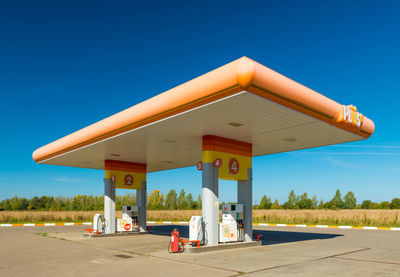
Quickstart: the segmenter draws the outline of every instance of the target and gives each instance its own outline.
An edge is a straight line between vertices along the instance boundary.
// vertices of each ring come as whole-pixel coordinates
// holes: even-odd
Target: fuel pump
[[[122,209],[122,219],[118,219],[117,222],[117,231],[120,232],[129,231],[133,231],[137,229],[139,224],[138,217],[138,207],[136,206],[123,206]]]
[[[97,232],[98,233],[103,233],[104,229],[104,223],[102,218],[103,218],[101,214],[95,214],[93,221],[93,231]]]
[[[138,207],[136,206],[123,206],[122,209],[122,213],[123,219],[128,218],[129,218],[132,220],[132,224],[136,226],[138,225]]]
[[[229,242],[244,241],[244,227],[243,208],[243,204],[222,204],[222,221],[219,225],[219,242]]]
[[[207,244],[206,243],[205,226],[205,222],[204,217],[198,216],[192,216],[190,221],[189,224],[189,240],[191,241],[195,241],[199,240],[201,245]]]

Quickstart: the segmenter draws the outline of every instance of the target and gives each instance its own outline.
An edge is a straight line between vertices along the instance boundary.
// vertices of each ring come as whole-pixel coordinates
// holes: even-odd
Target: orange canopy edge
[[[338,122],[337,118],[341,111],[342,105],[290,79],[246,57],[243,57],[194,79],[107,118],[82,129],[42,147],[33,152],[33,159],[37,162],[42,162],[48,159],[112,137],[177,114],[237,93],[241,91],[246,91],[275,102],[294,110],[318,119],[367,139],[373,134],[375,127],[373,121],[364,116],[363,124],[359,127]]]

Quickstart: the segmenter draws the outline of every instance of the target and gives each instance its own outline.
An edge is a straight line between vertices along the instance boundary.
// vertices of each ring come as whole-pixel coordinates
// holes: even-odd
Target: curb
[[[290,227],[313,228],[325,228],[348,229],[352,229],[375,230],[381,230],[400,231],[400,227],[384,227],[362,226],[347,226],[325,225],[317,225],[295,224],[283,224],[261,223],[253,223],[253,225],[279,227]],[[88,225],[92,225],[92,222],[79,222],[77,223],[71,222],[69,223],[40,223],[32,224],[34,223],[16,224],[0,224],[0,227],[28,227],[49,226],[65,226]],[[189,222],[183,221],[147,221],[148,224],[189,224]]]
[[[313,228],[325,228],[346,229],[353,229],[374,230],[385,230],[396,231],[400,231],[400,227],[383,227],[363,226],[347,226],[327,225],[316,225],[296,224],[280,224],[260,223],[253,223],[253,225],[266,226],[287,227],[292,227]]]
[[[92,223],[90,222],[79,222],[77,223],[72,222],[68,223],[38,223],[32,224],[34,223],[16,224],[0,224],[0,227],[30,227],[47,226],[65,226],[84,225],[92,225]]]

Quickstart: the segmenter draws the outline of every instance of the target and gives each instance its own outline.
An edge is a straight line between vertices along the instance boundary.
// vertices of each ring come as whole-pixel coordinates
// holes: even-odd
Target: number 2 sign
[[[126,186],[130,186],[134,184],[133,183],[134,180],[132,176],[128,174],[129,175],[125,175],[124,180],[124,182]]]
[[[229,169],[229,174],[236,175],[238,173],[239,169],[239,163],[237,159],[233,158],[232,157],[229,161],[228,167]]]

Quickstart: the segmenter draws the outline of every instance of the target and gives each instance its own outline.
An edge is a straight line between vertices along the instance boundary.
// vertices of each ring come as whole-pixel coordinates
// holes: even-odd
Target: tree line
[[[289,194],[287,201],[280,205],[276,198],[273,203],[270,198],[265,195],[264,194],[259,204],[254,205],[254,209],[330,209],[334,210],[339,209],[400,209],[400,198],[394,198],[390,201],[384,201],[380,203],[377,203],[370,200],[365,200],[361,203],[357,205],[357,200],[353,192],[349,191],[343,198],[340,190],[336,190],[335,194],[331,201],[325,202],[322,200],[319,201],[315,195],[311,198],[309,198],[307,192],[300,195],[295,194],[293,189]]]
[[[15,196],[12,198],[0,201],[0,210],[15,211],[35,210],[44,211],[91,211],[102,210],[104,207],[104,196],[82,195],[78,195],[74,197],[35,196],[29,199],[22,197]],[[151,210],[178,210],[201,209],[201,199],[199,194],[196,201],[191,193],[187,194],[183,189],[179,192],[179,196],[175,190],[170,190],[166,196],[158,190],[154,190],[147,196],[147,208]],[[121,210],[123,205],[136,205],[136,196],[133,192],[122,196],[116,195],[115,203],[116,205],[116,210]]]
[[[325,202],[322,200],[318,200],[316,196],[309,198],[307,193],[298,195],[292,190],[289,194],[286,202],[280,204],[276,198],[273,203],[271,199],[264,194],[260,202],[252,207],[255,209],[400,209],[400,198],[395,198],[390,201],[384,201],[380,203],[375,203],[370,200],[366,200],[358,204],[354,193],[350,191],[343,197],[339,190],[337,190],[331,201]],[[15,196],[0,202],[0,210],[17,211],[29,210],[54,211],[89,211],[102,210],[104,206],[104,196],[82,195],[78,195],[74,197],[35,196],[29,199]],[[154,190],[148,195],[147,202],[147,208],[150,210],[186,210],[201,209],[201,198],[200,194],[195,200],[191,193],[188,194],[182,189],[178,195],[175,190],[171,189],[166,196],[158,190]],[[121,196],[116,196],[115,202],[117,211],[121,209],[123,205],[136,205],[136,196],[132,193]]]

